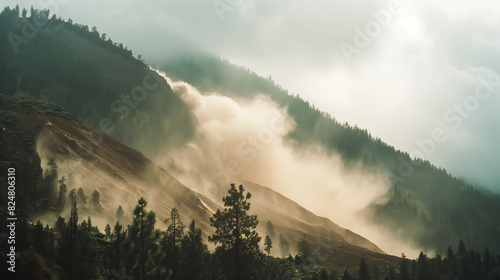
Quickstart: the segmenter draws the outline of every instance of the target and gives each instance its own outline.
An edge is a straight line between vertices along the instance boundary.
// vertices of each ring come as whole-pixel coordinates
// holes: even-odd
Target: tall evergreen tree
[[[283,257],[285,257],[289,255],[289,244],[285,237],[281,234],[279,236],[279,245],[282,258]]]
[[[312,251],[310,243],[304,237],[298,242],[297,247],[298,253],[304,262],[306,262],[306,265],[309,261],[310,263],[310,259],[312,256]]]
[[[187,233],[184,236],[181,242],[180,270],[183,275],[182,279],[193,280],[204,279],[204,271],[206,260],[208,257],[208,252],[207,245],[203,243],[201,229],[196,228],[196,223],[194,218],[189,225]]]
[[[271,250],[273,246],[272,245],[272,241],[270,236],[268,235],[266,235],[264,243],[264,249],[268,256],[270,256]]]
[[[226,276],[230,279],[250,279],[254,273],[251,268],[251,264],[256,262],[260,258],[259,243],[261,239],[255,229],[258,223],[257,216],[248,214],[250,207],[249,199],[251,198],[250,192],[245,195],[243,185],[236,188],[234,184],[231,184],[228,194],[223,200],[225,208],[221,211],[218,209],[216,213],[210,218],[211,224],[215,229],[215,233],[208,240],[217,246],[216,253],[223,262]]]
[[[60,214],[63,210],[65,206],[66,202],[66,191],[67,193],[66,179],[64,175],[63,177],[58,180],[58,187],[59,191],[58,198],[58,210]]]
[[[156,216],[154,212],[146,210],[147,202],[142,196],[138,201],[138,203],[133,212],[133,221],[130,227],[129,236],[133,245],[134,266],[134,270],[139,279],[140,280],[153,279],[153,274],[155,273],[153,260],[158,254],[158,250],[156,243],[159,237],[159,233],[154,229],[156,221]]]
[[[71,214],[65,227],[60,238],[59,243],[59,258],[61,265],[65,270],[66,277],[65,278],[69,280],[77,279],[76,268],[76,262],[78,242],[78,230],[79,232],[78,223],[78,210],[77,206],[76,199],[71,199]]]
[[[345,270],[343,276],[342,275],[342,280],[352,280],[352,279],[349,274],[347,270]]]
[[[41,167],[41,160],[38,154],[38,153],[35,152],[33,157],[32,164],[32,173],[33,179],[32,177],[33,183],[33,191],[35,191],[35,192],[39,190],[43,175],[43,171]]]
[[[92,194],[91,198],[90,203],[94,211],[101,212],[102,208],[102,206],[100,202],[100,194],[96,189]]]
[[[179,253],[179,249],[183,235],[183,232],[185,227],[181,220],[180,214],[176,208],[172,208],[170,215],[170,218],[166,219],[165,222],[166,223],[170,222],[170,224],[167,228],[164,238],[163,242],[164,246],[163,246],[167,253],[167,266],[171,268],[173,273],[172,277],[174,280],[178,279]]]
[[[402,256],[400,270],[399,280],[410,280],[409,266],[409,262],[405,255],[403,253]]]
[[[274,226],[270,220],[269,219],[266,225],[266,234],[270,236],[271,239],[274,239],[276,235],[275,231]]]
[[[121,205],[119,205],[116,211],[116,218],[118,222],[122,222],[122,219],[124,215],[124,211]]]
[[[371,279],[367,263],[366,262],[365,258],[362,258],[360,265],[359,280],[371,280]]]
[[[419,255],[418,260],[418,279],[422,280],[426,279],[430,279],[430,274],[428,262],[427,257],[422,251]]]
[[[466,252],[466,247],[462,239],[461,241],[460,239],[458,249],[457,255],[458,253],[458,256],[461,256],[465,254]]]

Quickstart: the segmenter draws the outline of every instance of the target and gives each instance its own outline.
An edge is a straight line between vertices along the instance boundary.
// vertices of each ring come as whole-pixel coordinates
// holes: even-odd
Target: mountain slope
[[[148,202],[148,208],[156,212],[159,227],[164,227],[163,222],[169,216],[171,208],[176,207],[185,223],[194,218],[202,229],[205,237],[214,232],[209,223],[209,218],[217,208],[221,208],[221,202],[216,203],[202,195],[187,188],[164,170],[136,151],[70,117],[64,118],[57,114],[50,114],[28,107],[24,107],[14,98],[2,97],[2,105],[3,115],[10,115],[16,118],[18,128],[36,137],[36,148],[42,159],[43,166],[49,158],[55,159],[58,164],[58,175],[68,177],[68,189],[82,187],[86,193],[92,193],[95,189],[99,192],[104,211],[100,213],[82,211],[82,215],[90,214],[95,224],[102,228],[107,223],[113,224],[116,220],[114,214],[119,204],[124,207],[126,213],[131,213],[132,207],[140,197],[145,197]],[[247,182],[243,184],[252,195],[252,213],[257,214],[260,221],[259,231],[264,232],[265,221],[271,220],[275,226],[277,233],[282,234],[289,240],[292,250],[295,250],[295,244],[303,237],[309,240],[316,252],[322,256],[321,261],[329,266],[342,268],[346,265],[357,266],[362,255],[384,267],[396,265],[399,259],[385,254],[374,244],[354,233],[338,226],[326,218],[319,217],[271,189]],[[55,223],[56,214],[51,212],[38,216],[32,216],[33,221],[39,218]],[[7,108],[7,104],[15,104],[12,109]]]
[[[188,108],[172,91],[168,84],[145,64],[132,56],[132,52],[120,43],[116,43],[95,31],[90,32],[88,26],[69,23],[53,17],[38,31],[34,37],[14,47],[10,40],[0,40],[0,64],[7,74],[1,77],[16,76],[19,84],[14,88],[5,90],[3,94],[13,94],[18,90],[29,94],[34,97],[60,105],[68,112],[91,127],[100,128],[108,134],[133,147],[156,145],[159,149],[179,146],[191,137],[194,124]],[[9,38],[8,34],[22,36],[26,22],[31,22],[36,17],[48,17],[46,13],[34,10],[36,14],[24,19],[5,9],[0,16],[0,35],[4,38]],[[162,139],[162,145],[157,145],[156,138],[134,136],[139,135],[149,135],[154,134]]]
[[[387,202],[381,204],[376,202],[365,210],[372,221],[398,234],[403,239],[420,247],[445,253],[449,244],[458,244],[459,240],[476,250],[482,250],[486,247],[500,252],[500,220],[497,214],[500,210],[500,196],[483,192],[425,160],[411,158],[409,154],[395,149],[380,139],[372,137],[368,131],[346,123],[341,124],[328,114],[318,110],[312,105],[274,83],[270,77],[265,79],[245,67],[231,64],[227,61],[205,53],[190,53],[183,56],[168,59],[160,67],[170,78],[182,80],[198,88],[200,92],[214,92],[231,98],[250,99],[263,94],[267,96],[284,108],[296,124],[296,128],[288,134],[288,138],[298,144],[300,148],[307,150],[310,146],[319,145],[327,153],[340,155],[344,164],[351,167],[359,167],[381,175],[389,181],[390,189],[386,196]]]

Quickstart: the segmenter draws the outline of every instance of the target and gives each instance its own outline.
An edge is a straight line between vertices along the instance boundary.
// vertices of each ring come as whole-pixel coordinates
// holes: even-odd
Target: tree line
[[[287,257],[272,257],[273,239],[277,237],[272,222],[267,222],[263,248],[260,248],[261,238],[256,230],[259,221],[257,216],[249,214],[251,194],[245,191],[242,185],[236,187],[233,183],[226,196],[222,198],[224,207],[216,211],[210,219],[210,223],[214,230],[207,240],[216,247],[210,252],[195,219],[186,226],[182,220],[181,214],[175,207],[171,210],[170,217],[164,220],[167,225],[166,230],[160,231],[156,225],[157,220],[155,212],[148,209],[148,202],[142,196],[133,210],[131,223],[126,225],[123,208],[119,205],[115,215],[116,223],[112,226],[107,224],[103,232],[93,225],[91,216],[81,220],[79,213],[91,210],[98,216],[103,209],[96,190],[89,199],[81,188],[68,190],[67,181],[64,176],[57,180],[58,191],[56,207],[52,210],[61,213],[66,206],[70,211],[68,219],[60,216],[52,227],[39,221],[35,224],[28,224],[25,249],[20,258],[23,263],[28,262],[31,268],[23,272],[22,279],[62,279],[75,280],[98,279],[304,279],[380,280],[487,279],[500,279],[500,256],[495,256],[486,248],[482,254],[471,249],[467,250],[465,244],[461,241],[455,254],[450,246],[447,255],[430,258],[422,252],[416,260],[409,260],[402,254],[400,267],[379,268],[375,263],[370,266],[367,260],[361,256],[359,268],[341,273],[335,270],[325,267],[314,261],[309,241],[303,238],[297,243],[297,253],[294,257],[290,254],[287,240],[281,234],[278,240],[281,255],[288,253]],[[46,176],[53,176],[57,169],[55,162],[51,161]]]

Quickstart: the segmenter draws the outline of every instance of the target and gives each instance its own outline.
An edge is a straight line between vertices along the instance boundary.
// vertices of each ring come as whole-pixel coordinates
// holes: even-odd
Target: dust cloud
[[[299,147],[288,135],[297,126],[287,112],[287,108],[283,108],[264,95],[259,95],[251,99],[234,99],[212,92],[202,93],[184,81],[173,81],[163,73],[157,71],[165,78],[172,88],[191,109],[197,121],[195,136],[184,148],[159,155],[152,159],[165,168],[175,177],[187,186],[201,193],[215,201],[219,201],[229,183],[242,180],[252,182],[269,187],[295,201],[316,214],[331,219],[334,223],[351,230],[369,239],[387,253],[398,255],[404,252],[408,257],[417,257],[419,250],[402,241],[394,234],[370,223],[364,210],[373,203],[382,203],[390,185],[383,176],[366,171],[359,167],[346,168],[339,156],[326,153],[320,146]]]

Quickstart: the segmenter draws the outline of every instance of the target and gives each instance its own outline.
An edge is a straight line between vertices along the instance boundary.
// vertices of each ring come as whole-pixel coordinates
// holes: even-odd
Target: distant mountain
[[[154,71],[132,56],[132,52],[121,44],[112,42],[105,34],[100,34],[96,29],[55,18],[47,19],[46,24],[32,36],[23,36],[24,25],[34,17],[25,19],[17,12],[7,8],[0,15],[0,37],[9,39],[0,41],[0,92],[10,96],[29,96],[57,104],[90,127],[99,128],[106,134],[152,158],[158,152],[167,153],[183,146],[192,138],[197,124],[189,108]],[[500,252],[500,200],[498,196],[485,194],[426,161],[411,159],[407,153],[396,150],[391,146],[372,136],[365,130],[335,121],[331,116],[318,110],[297,96],[293,96],[273,82],[271,78],[264,79],[251,71],[210,55],[191,52],[188,56],[179,56],[164,62],[161,67],[169,75],[183,80],[206,92],[216,91],[229,97],[250,98],[258,93],[267,95],[286,110],[298,126],[287,136],[304,148],[311,144],[318,144],[330,153],[339,154],[347,167],[360,165],[370,171],[379,173],[388,178],[392,184],[385,203],[373,205],[366,210],[374,222],[391,230],[407,240],[422,247],[444,253],[449,244],[457,244],[460,239],[476,250],[483,250],[486,246],[493,251]],[[374,247],[355,238],[346,242],[377,251]],[[35,17],[48,17],[48,13],[35,11]],[[409,165],[411,172],[403,172]],[[332,232],[338,231],[332,226]]]

